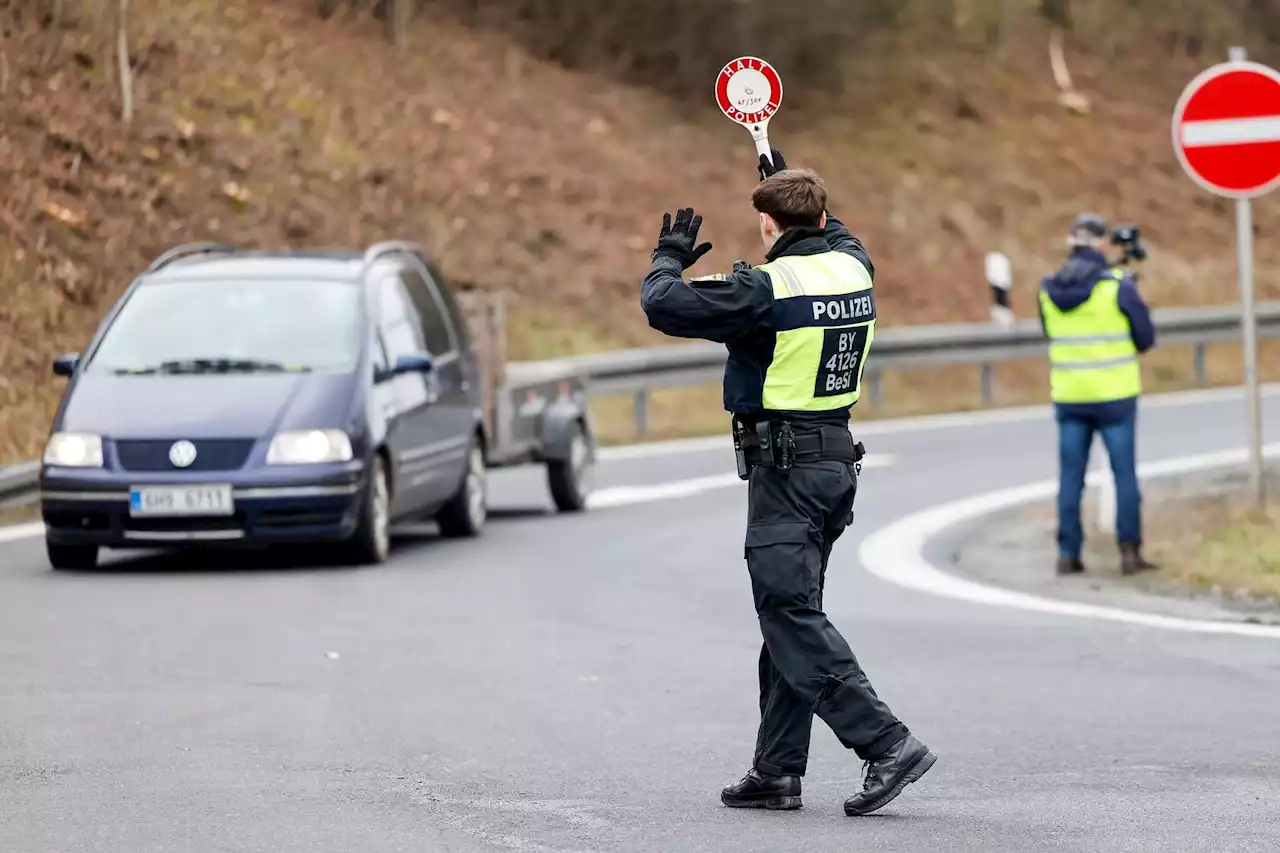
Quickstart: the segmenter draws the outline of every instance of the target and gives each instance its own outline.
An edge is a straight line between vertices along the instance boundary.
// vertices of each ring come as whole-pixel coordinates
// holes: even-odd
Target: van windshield
[[[170,373],[247,371],[353,372],[359,359],[363,318],[361,288],[349,282],[302,279],[259,280],[195,279],[142,284],[133,292],[109,328],[86,369],[122,373]]]

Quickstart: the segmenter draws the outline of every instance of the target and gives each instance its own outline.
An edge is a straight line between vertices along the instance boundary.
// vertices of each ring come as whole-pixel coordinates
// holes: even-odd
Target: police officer
[[[809,170],[789,170],[777,150],[759,160],[761,181],[752,194],[768,262],[755,268],[739,260],[730,273],[683,280],[682,274],[712,247],[696,240],[702,219],[688,208],[666,215],[642,292],[642,306],[652,327],[668,335],[722,342],[728,349],[723,402],[731,417],[741,476],[749,481],[745,556],[764,642],[759,661],[761,719],[752,767],[741,780],[722,789],[721,802],[733,808],[799,809],[814,713],[830,726],[842,744],[867,762],[862,789],[845,802],[846,815],[863,815],[883,807],[932,767],[937,757],[900,722],[873,689],[850,648],[822,611],[822,591],[831,548],[852,518],[862,446],[849,433],[849,409],[859,399],[861,378],[876,323],[872,262],[862,245],[838,219],[826,213],[827,191],[818,175]]]
[[[1084,535],[1081,520],[1081,501],[1094,432],[1101,434],[1114,476],[1116,503],[1116,534],[1124,575],[1157,568],[1142,556],[1141,496],[1136,471],[1136,419],[1142,379],[1137,356],[1154,346],[1155,331],[1148,308],[1139,293],[1133,277],[1123,265],[1110,265],[1102,251],[1108,227],[1102,217],[1088,212],[1074,219],[1068,238],[1070,254],[1065,266],[1042,279],[1039,301],[1041,319],[1049,344],[1051,396],[1059,429],[1058,574],[1070,575],[1086,571],[1081,557]]]

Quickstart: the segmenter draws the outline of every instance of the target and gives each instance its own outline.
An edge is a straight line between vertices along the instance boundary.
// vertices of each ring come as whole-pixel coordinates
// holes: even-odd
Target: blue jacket
[[[1103,254],[1096,249],[1080,247],[1073,250],[1066,264],[1061,269],[1042,278],[1041,287],[1057,308],[1063,311],[1070,311],[1085,302],[1091,295],[1097,283],[1112,277],[1111,268]],[[1139,294],[1136,283],[1127,273],[1120,281],[1118,296],[1119,308],[1129,321],[1131,337],[1138,352],[1146,352],[1155,344],[1155,330],[1148,307]],[[1055,404],[1059,416],[1088,418],[1101,422],[1123,420],[1136,415],[1137,397],[1099,403]],[[1037,299],[1042,328],[1044,324],[1043,311]]]

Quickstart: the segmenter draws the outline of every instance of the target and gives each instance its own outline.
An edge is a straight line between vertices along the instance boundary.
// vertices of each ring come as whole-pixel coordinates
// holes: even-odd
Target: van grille
[[[197,452],[194,463],[186,468],[178,469],[169,459],[170,449],[178,439],[160,440],[121,440],[115,442],[116,453],[122,470],[144,472],[185,471],[235,471],[244,466],[254,446],[254,439],[210,439],[192,440]]]

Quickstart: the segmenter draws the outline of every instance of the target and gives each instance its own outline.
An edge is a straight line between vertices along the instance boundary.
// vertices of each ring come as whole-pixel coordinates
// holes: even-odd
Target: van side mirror
[[[55,376],[66,377],[71,377],[74,373],[78,365],[80,358],[79,353],[71,353],[57,356],[54,360],[53,365],[53,372]]]
[[[426,374],[434,370],[434,363],[429,353],[417,353],[415,354],[399,356],[391,367],[379,370],[375,376],[375,382],[382,382],[400,375],[416,372]]]
[[[392,371],[397,375],[414,372],[429,373],[434,369],[434,364],[430,355],[426,353],[418,353],[410,355],[403,355],[397,358]]]

